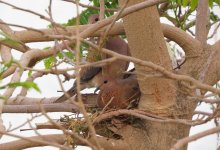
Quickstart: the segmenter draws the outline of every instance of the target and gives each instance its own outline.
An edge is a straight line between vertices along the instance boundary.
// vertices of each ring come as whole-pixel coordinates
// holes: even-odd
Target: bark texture
[[[137,58],[153,62],[162,66],[168,70],[171,70],[171,63],[165,43],[164,38],[160,24],[159,15],[157,11],[156,6],[154,6],[136,12],[123,18],[123,22],[125,31],[128,41],[129,46],[131,50],[131,55]],[[181,118],[191,118],[192,111],[195,104],[191,102],[184,102],[186,95],[176,90],[184,87],[179,87],[178,83],[172,80],[163,78],[148,78],[143,80],[142,76],[138,76],[140,82],[139,83],[141,89],[142,95],[139,105],[139,108],[158,115],[172,118],[176,117]],[[178,140],[186,136],[188,136],[190,127],[186,125],[181,124],[165,123],[158,123],[149,121],[145,121],[141,128],[137,128],[129,126],[126,127],[121,130],[121,133],[127,143],[130,143],[131,149],[150,150],[166,150],[171,148],[176,142]],[[141,72],[145,74],[153,74],[157,72],[148,68],[139,65],[135,65],[137,72]],[[143,0],[130,0],[128,5],[132,5],[140,2]],[[186,145],[183,149],[187,149]]]

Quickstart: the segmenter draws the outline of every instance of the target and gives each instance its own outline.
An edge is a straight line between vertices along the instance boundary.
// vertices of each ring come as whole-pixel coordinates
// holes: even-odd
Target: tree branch
[[[191,36],[182,30],[178,28],[165,24],[162,23],[161,25],[164,36],[171,40],[175,42],[179,45],[184,49],[186,53],[196,53],[195,50],[201,48],[201,44]],[[45,34],[43,35],[39,33],[39,32],[23,30],[25,31],[19,31],[15,32],[15,35],[22,41],[26,43],[31,42],[51,41],[55,39],[54,38],[45,36],[44,35],[52,35],[53,33],[52,29],[41,29],[41,31]],[[115,24],[110,31],[108,35],[113,35],[124,34],[124,32],[123,23],[115,23]],[[64,31],[60,29],[59,32],[61,35],[68,35],[68,34],[68,31],[70,33],[75,36],[76,28],[75,26],[70,26],[72,27],[67,27],[67,32],[64,32]],[[89,35],[90,36],[92,37],[101,36],[99,35],[109,27],[104,27],[104,28],[97,31]],[[91,27],[91,25],[83,25],[79,26],[79,31],[81,32]]]
[[[32,98],[28,97],[18,96],[19,97],[11,98],[6,102],[6,103],[3,108],[3,113],[38,113],[42,112],[42,107],[48,112],[57,112],[55,111],[62,112],[76,112],[78,111],[78,107],[68,101],[66,103],[62,103],[52,104],[57,98],[58,97],[48,98]],[[97,94],[82,94],[82,98],[83,102],[87,109],[88,108],[92,108],[97,107],[96,101],[97,99]],[[73,100],[77,100],[77,98],[73,96]]]
[[[210,12],[209,11],[208,0],[200,0],[199,2],[198,0],[198,5],[197,9],[196,20],[195,38],[200,41],[203,47],[206,46],[207,42],[207,37],[209,30],[210,26],[209,25],[209,20],[210,20],[209,16]]]
[[[65,142],[65,136],[62,134],[52,134],[50,135],[45,135],[29,137],[25,139],[22,139],[6,143],[0,144],[1,150],[9,150],[14,149],[12,150],[17,150],[34,147],[47,146],[51,146],[46,143],[40,142],[43,138],[45,141],[45,139],[49,142],[57,143],[58,144],[63,145]],[[97,137],[98,140],[102,148],[106,150],[125,150],[130,150],[130,148],[127,143],[126,143],[122,140],[117,140],[101,137]],[[81,142],[77,140],[75,141],[77,145],[88,146]],[[87,139],[92,143],[94,143],[94,139],[92,138]],[[28,139],[30,140],[27,140]]]
[[[171,149],[172,150],[177,150],[182,149],[180,148],[184,146],[184,145],[196,140],[197,140],[201,138],[209,135],[212,134],[216,133],[220,131],[220,127],[214,127],[216,128],[212,128],[210,129],[199,133],[188,137],[186,137],[178,141]]]
[[[19,50],[24,52],[28,50],[29,48],[22,42],[18,39],[14,33],[14,31],[5,23],[0,19],[0,28],[3,32],[9,36],[10,36],[10,38],[18,42],[16,43],[18,44],[14,44],[15,49],[19,49]],[[3,42],[5,40],[0,40],[0,45],[2,42],[5,44],[6,47],[8,45],[9,48],[10,46],[11,45],[6,42]]]
[[[73,104],[64,103],[62,104],[56,103],[58,104],[43,104],[35,105],[37,104],[29,105],[4,105],[3,109],[3,113],[38,113],[42,112],[42,108],[47,112],[71,112],[75,113],[80,111],[79,110],[78,107]],[[87,107],[86,103],[85,106],[86,107]]]
[[[27,148],[43,146],[51,146],[47,144],[49,143],[44,143],[39,141],[45,140],[49,142],[57,143],[58,144],[63,145],[65,141],[65,136],[62,134],[53,134],[51,135],[42,135],[40,136],[26,137],[31,140],[22,139],[6,143],[0,144],[1,150],[19,150]]]
[[[219,62],[220,54],[220,40],[218,41],[214,44],[215,45],[209,46],[209,48],[212,55],[213,55],[210,61],[207,69],[206,74],[203,75],[204,83],[211,85],[213,85],[217,83],[219,81],[220,77],[220,60]]]

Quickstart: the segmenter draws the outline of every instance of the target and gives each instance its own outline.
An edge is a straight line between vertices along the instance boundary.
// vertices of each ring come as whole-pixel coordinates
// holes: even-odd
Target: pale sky
[[[12,23],[26,26],[34,28],[46,28],[49,23],[40,19],[40,18],[28,13],[21,12],[17,10],[11,9],[11,7],[0,4],[0,8],[1,12],[0,15],[0,19],[8,23]],[[42,92],[40,94],[33,90],[29,92],[28,96],[37,97],[41,97],[43,96],[45,97],[58,96],[62,94],[55,92],[60,89],[56,76],[48,75],[43,78],[37,79],[36,82],[40,88]],[[74,16],[75,16],[76,10],[73,4],[72,4],[58,0],[54,0],[53,3],[53,9],[52,9],[54,20],[60,23],[63,23]],[[49,1],[47,0],[7,0],[8,3],[11,3],[23,8],[27,8],[35,11],[42,14],[46,15],[45,9],[47,9]],[[188,150],[197,150],[195,149],[204,150],[215,150],[217,146],[217,135],[211,135],[198,140],[189,144]],[[29,118],[30,118],[30,115],[20,114],[3,114],[3,119],[7,128],[9,125],[9,121],[14,126],[21,124]],[[213,121],[204,125],[198,126],[191,129],[191,134],[199,133],[197,132],[214,127]],[[53,44],[52,42],[46,43],[40,43],[28,44],[29,46],[39,48],[43,48]],[[32,131],[19,132],[21,131],[17,130],[14,132],[23,136],[29,136],[34,135]],[[41,130],[38,132],[45,134],[56,133],[60,132],[56,130]],[[4,136],[0,141],[0,143],[10,141],[15,139],[13,138]],[[66,113],[50,113],[51,117],[57,119],[61,115]],[[47,120],[44,118],[39,118],[34,121],[34,123],[41,123]],[[13,53],[14,57],[18,59],[22,55],[14,50]],[[206,105],[202,105],[199,109],[205,110],[209,110],[211,108]],[[72,86],[73,81],[68,82],[70,83],[65,83],[66,90],[67,89]],[[49,147],[44,147],[43,149],[49,150],[54,150],[57,148]],[[30,148],[29,150],[41,149],[43,148]],[[86,0],[85,1],[81,0],[81,2],[85,2],[88,3],[88,1]],[[220,13],[219,9],[215,11],[217,11],[219,15]],[[41,64],[38,66],[40,67],[43,65]],[[26,74],[22,77],[25,78]],[[29,128],[26,125],[25,128]],[[77,149],[83,149],[82,147]],[[17,30],[17,28],[13,28]]]

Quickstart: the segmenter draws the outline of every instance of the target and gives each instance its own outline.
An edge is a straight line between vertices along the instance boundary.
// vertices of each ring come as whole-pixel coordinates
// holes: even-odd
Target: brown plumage
[[[114,79],[110,78],[104,81],[105,82],[101,85],[99,95],[97,101],[97,103],[98,107],[103,108],[105,107],[109,109],[122,109],[130,107],[130,104],[133,103],[137,103],[138,99],[139,100],[141,93],[139,87],[138,82],[135,75],[130,75],[129,77],[124,79],[116,78]]]
[[[90,66],[92,67],[82,68],[80,71],[80,80],[81,90],[85,89],[86,88],[97,87],[104,82],[103,81],[102,67],[94,67]],[[106,77],[113,78],[122,78],[123,74],[123,72],[127,70],[129,62],[122,60],[117,60],[105,66],[105,72],[104,76]],[[108,38],[104,46],[106,48],[113,51],[123,55],[130,55],[128,45],[123,39],[118,36],[113,36],[115,37],[108,37]],[[87,59],[85,59],[89,62],[94,62],[99,61],[100,57],[101,59],[101,53],[96,50],[90,49],[88,52]],[[99,19],[99,15],[95,14],[95,15],[90,16],[88,20],[89,24],[91,24],[96,23]],[[76,93],[76,82],[74,82],[73,87],[68,90],[67,93],[70,97],[74,96]],[[63,102],[67,100],[67,96],[63,95],[56,100],[55,99],[55,103],[58,103]],[[107,55],[107,58],[112,57]]]

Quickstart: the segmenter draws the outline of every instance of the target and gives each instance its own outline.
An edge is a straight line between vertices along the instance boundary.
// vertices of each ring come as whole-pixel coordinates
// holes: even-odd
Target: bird
[[[80,74],[80,80],[81,90],[86,89],[84,88],[98,87],[102,82],[103,84],[103,77],[116,78],[122,78],[123,76],[123,72],[125,72],[128,68],[129,63],[130,62],[118,59],[110,63],[105,66],[105,71],[104,75],[102,72],[104,67],[98,67],[92,66],[84,68],[81,68],[79,72]],[[119,36],[111,36],[113,37],[108,37],[104,45],[105,48],[123,55],[127,55],[128,56],[130,55],[130,51],[127,43]],[[74,96],[76,93],[76,81],[75,81],[72,87],[66,92],[68,94],[64,94],[60,97],[53,102],[55,103],[60,103],[65,101],[70,97]],[[98,61],[101,56],[100,52],[97,52],[97,50],[89,49],[86,60],[88,62],[94,62]],[[97,14],[93,14],[95,15],[91,15],[88,19],[88,24],[93,24],[99,21],[99,15]],[[106,58],[110,58],[112,56],[107,55]]]
[[[124,109],[128,108],[133,104],[137,103],[139,101],[141,94],[139,87],[138,82],[136,78],[136,75],[132,74],[133,75],[126,76],[126,78],[108,78],[104,80],[102,85],[100,85],[100,91],[98,95],[97,102],[97,104],[98,108],[107,109]]]

